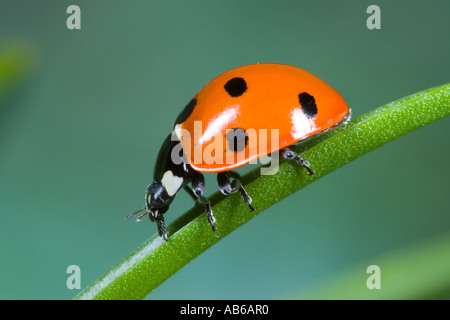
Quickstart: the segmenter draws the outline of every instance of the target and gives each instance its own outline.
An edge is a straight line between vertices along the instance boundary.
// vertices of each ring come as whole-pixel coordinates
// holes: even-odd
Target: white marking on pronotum
[[[161,180],[162,185],[164,186],[169,196],[173,196],[180,188],[182,186],[184,179],[181,177],[174,176],[171,170],[167,170],[164,174]]]

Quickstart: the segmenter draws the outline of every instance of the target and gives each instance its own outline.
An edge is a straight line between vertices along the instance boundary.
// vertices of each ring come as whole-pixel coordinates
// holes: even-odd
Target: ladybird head
[[[166,189],[161,182],[153,181],[147,188],[145,194],[145,207],[127,216],[125,220],[129,220],[135,213],[145,212],[137,218],[136,221],[140,221],[144,216],[149,215],[152,222],[157,218],[158,214],[163,214],[168,208],[173,198],[167,193]]]
[[[186,166],[182,160],[181,150],[179,142],[176,140],[172,140],[172,135],[169,135],[163,143],[157,158],[154,174],[154,180],[147,188],[145,192],[145,207],[127,216],[125,220],[129,220],[136,213],[145,212],[136,219],[140,221],[144,216],[149,215],[151,221],[158,221],[163,219],[162,216],[168,209],[177,192],[183,185],[187,176]]]
[[[169,196],[166,189],[161,182],[153,181],[148,187],[145,193],[145,201],[146,203],[145,208],[148,210],[156,210],[169,205],[173,198]]]

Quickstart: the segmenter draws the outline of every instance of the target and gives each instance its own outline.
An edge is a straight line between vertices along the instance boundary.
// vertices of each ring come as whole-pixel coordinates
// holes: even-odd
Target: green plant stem
[[[426,90],[391,103],[366,114],[333,131],[310,140],[298,147],[299,152],[306,149],[300,156],[309,161],[316,170],[314,175],[308,176],[302,167],[289,161],[280,164],[278,174],[259,176],[259,169],[254,170],[242,178],[257,210],[251,213],[238,194],[233,194],[225,199],[218,192],[210,198],[219,231],[213,232],[204,214],[204,208],[199,205],[190,210],[168,227],[169,241],[165,242],[157,235],[153,236],[78,295],[75,299],[141,299],[194,258],[231,232],[250,220],[264,210],[287,196],[355,159],[405,134],[446,116],[450,113],[450,83]]]

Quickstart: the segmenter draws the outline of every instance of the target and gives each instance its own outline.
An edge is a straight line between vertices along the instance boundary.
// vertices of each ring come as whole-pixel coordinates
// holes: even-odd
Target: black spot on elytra
[[[242,95],[247,89],[247,85],[244,79],[243,78],[237,77],[238,78],[233,78],[231,79],[226,83],[224,87],[228,94],[233,97],[237,97]]]
[[[178,124],[182,123],[189,117],[197,103],[197,101],[194,97],[184,108],[178,116],[175,122],[174,126]]]
[[[239,152],[244,150],[248,143],[248,134],[241,128],[233,128],[227,132],[226,137],[228,144],[229,149],[235,152]]]
[[[299,101],[302,107],[303,112],[307,118],[313,118],[317,116],[318,111],[316,103],[314,97],[305,92],[299,94]]]

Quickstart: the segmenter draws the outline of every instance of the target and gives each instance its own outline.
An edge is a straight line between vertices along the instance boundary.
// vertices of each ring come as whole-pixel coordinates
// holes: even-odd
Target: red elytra
[[[310,73],[297,67],[279,64],[254,64],[236,68],[219,75],[198,92],[180,115],[175,124],[175,132],[180,140],[187,160],[194,170],[201,172],[220,172],[237,168],[266,155],[334,127],[345,119],[349,113],[349,108],[340,94],[327,83]],[[243,150],[230,150],[227,132],[240,129],[256,140],[256,152],[254,144],[248,143]],[[217,153],[225,154],[228,150],[236,153],[235,161],[217,161],[219,157]],[[278,130],[278,141],[272,141],[271,129]],[[221,149],[216,141],[219,136],[223,142]],[[261,142],[265,144],[262,148],[257,144]],[[262,132],[266,137],[259,137]],[[208,152],[213,148],[215,152]]]

